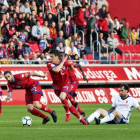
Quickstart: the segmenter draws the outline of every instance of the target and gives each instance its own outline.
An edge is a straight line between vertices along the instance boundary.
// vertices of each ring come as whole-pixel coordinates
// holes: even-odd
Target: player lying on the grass
[[[81,108],[80,108],[78,104],[75,100],[76,95],[77,97],[76,90],[78,88],[79,84],[79,82],[75,74],[75,72],[74,68],[80,67],[79,68],[81,71],[83,75],[83,79],[87,81],[88,83],[88,80],[85,75],[82,67],[80,64],[72,62],[68,62],[72,65],[73,69],[69,68],[71,67],[68,68],[69,78],[70,83],[69,83],[71,86],[71,90],[70,95],[69,93],[67,97],[78,111],[80,114],[81,115],[85,116],[85,114]],[[63,57],[66,56],[64,53],[60,53],[59,58],[61,59],[65,58]]]
[[[67,97],[68,93],[70,93],[71,87],[69,83],[68,85],[69,80],[68,67],[69,67],[72,65],[67,62],[67,56],[62,60],[63,61],[59,60],[59,52],[56,50],[51,50],[49,54],[50,56],[51,62],[48,63],[47,66],[51,75],[53,82],[52,86],[56,95],[60,98],[61,101],[66,112],[66,117],[65,121],[69,121],[70,119],[70,112],[77,117],[80,121],[81,122],[86,125],[87,125],[87,123],[84,119],[84,117],[79,115],[76,109],[66,97]]]
[[[24,88],[26,90],[25,97],[26,105],[28,113],[29,112],[33,115],[43,118],[43,120],[42,124],[46,124],[49,120],[50,122],[50,118],[44,114],[40,111],[38,109],[42,110],[51,114],[52,117],[54,122],[57,122],[57,118],[56,113],[54,110],[52,110],[40,102],[41,96],[43,95],[41,87],[39,83],[39,81],[29,78],[32,76],[35,76],[45,78],[46,75],[41,75],[35,72],[28,72],[14,75],[9,71],[5,71],[4,74],[5,79],[9,82],[7,83],[8,91],[8,95],[6,99],[6,101],[9,101],[11,99],[12,93],[13,88]]]
[[[1,87],[1,84],[0,86],[0,115],[2,115],[2,105],[1,96],[3,95]],[[2,71],[0,66],[0,78],[2,78]]]
[[[129,123],[129,118],[133,109],[133,107],[137,108],[137,109],[140,113],[140,107],[138,103],[134,98],[129,95],[129,89],[128,85],[124,84],[121,84],[119,88],[120,96],[116,97],[113,103],[111,108],[110,109],[106,111],[106,110],[100,108],[98,109],[93,113],[89,116],[87,120],[88,122],[89,123],[94,120],[95,120],[96,124],[108,123],[111,124],[124,124]],[[99,119],[99,117],[103,117],[103,119]]]

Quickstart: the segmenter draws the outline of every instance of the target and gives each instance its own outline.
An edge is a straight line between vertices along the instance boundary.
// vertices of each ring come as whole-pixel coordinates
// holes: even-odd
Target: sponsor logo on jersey
[[[25,73],[25,75],[27,78],[29,74],[27,73]]]
[[[128,103],[128,101],[125,102]]]

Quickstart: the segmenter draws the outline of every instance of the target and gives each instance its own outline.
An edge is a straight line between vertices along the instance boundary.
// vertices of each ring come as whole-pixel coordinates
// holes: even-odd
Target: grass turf
[[[77,118],[72,115],[71,114],[71,119],[69,122],[65,122],[65,113],[63,108],[62,105],[49,105],[50,108],[56,110],[56,111],[58,118],[58,122],[54,123],[51,117],[48,113],[44,113],[47,114],[51,119],[52,120],[45,125],[41,125],[42,121],[42,119],[38,117],[36,117],[32,115],[26,111],[26,106],[3,106],[3,113],[0,117],[0,140],[91,140],[95,139],[102,140],[139,140],[140,133],[140,125],[139,127],[140,120],[140,116],[139,112],[135,109],[134,109],[130,118],[130,123],[128,124],[114,125],[109,124],[95,125],[94,121],[87,126],[82,125]],[[87,117],[98,108],[102,108],[106,109],[110,108],[111,104],[87,104],[83,105],[79,105],[85,112]],[[29,127],[23,127],[21,123],[21,119],[25,116],[30,116],[33,120],[33,125]]]

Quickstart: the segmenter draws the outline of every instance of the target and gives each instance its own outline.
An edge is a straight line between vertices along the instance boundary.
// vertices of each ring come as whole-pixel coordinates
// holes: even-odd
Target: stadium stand
[[[6,60],[17,59],[20,51],[25,51],[23,54],[23,60],[24,58],[24,54],[27,53],[29,54],[29,58],[31,59],[35,53],[39,56],[40,53],[44,53],[56,48],[56,44],[55,40],[59,35],[59,31],[63,31],[62,37],[66,40],[69,36],[73,37],[71,39],[78,51],[83,52],[87,54],[87,60],[95,60],[93,61],[89,61],[90,64],[96,63],[107,64],[112,62],[115,63],[139,63],[140,44],[140,25],[135,33],[138,37],[136,39],[136,45],[132,44],[132,40],[133,32],[130,34],[125,33],[125,31],[125,30],[130,29],[127,20],[125,19],[119,21],[115,20],[119,18],[112,19],[111,13],[109,12],[111,8],[110,3],[113,4],[110,0],[102,2],[101,0],[94,0],[91,2],[85,3],[81,2],[81,5],[75,3],[71,0],[65,1],[67,2],[58,3],[57,0],[52,1],[50,0],[45,0],[39,3],[36,2],[36,0],[24,1],[19,1],[17,0],[15,4],[14,2],[5,0],[0,2],[0,17],[1,23],[0,42],[2,43],[2,47],[0,47],[0,58]],[[107,44],[107,39],[110,35],[111,32],[114,32],[115,36],[119,43],[118,47],[123,53],[122,55],[115,53],[115,51],[112,47]],[[126,34],[129,44],[125,44],[125,41],[122,41],[122,34]],[[98,33],[103,32],[105,42],[102,42]],[[20,40],[22,43],[23,50],[19,50],[18,46]],[[70,54],[72,57],[70,58],[74,58],[72,49]],[[65,51],[65,43],[63,40],[63,48]],[[82,53],[78,53],[79,57],[82,58]],[[103,49],[103,53],[101,53],[101,47],[105,47]],[[116,24],[120,26],[116,30]],[[8,42],[8,48],[4,47]],[[76,47],[80,44],[80,50]],[[102,7],[106,7],[106,9],[102,10]],[[6,57],[8,53],[10,57]],[[116,11],[116,17],[118,16]],[[62,41],[61,37],[59,40]],[[121,32],[123,28],[123,33]],[[46,35],[44,39],[44,34]],[[68,47],[72,48],[71,46]]]

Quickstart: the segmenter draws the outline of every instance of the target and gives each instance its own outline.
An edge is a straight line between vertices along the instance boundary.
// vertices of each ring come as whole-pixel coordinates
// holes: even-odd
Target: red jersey
[[[61,90],[64,85],[65,87],[66,83],[67,85],[69,81],[68,68],[70,65],[68,61],[66,61],[61,69],[58,73],[52,71],[52,69],[56,67],[56,66],[60,64],[55,64],[51,62],[47,63],[47,66],[51,75],[53,82],[52,87],[57,90]]]
[[[72,71],[69,67],[68,69],[69,77],[70,83],[79,83],[79,82],[75,74],[75,70],[73,69]],[[76,68],[77,68],[77,63],[69,62]]]
[[[2,74],[2,71],[0,66],[0,74]]]
[[[23,73],[14,75],[14,77],[15,81],[11,83],[12,82],[8,82],[7,86],[8,84],[8,92],[12,92],[14,86],[14,88],[23,88],[27,90],[29,90],[38,85],[39,83],[39,82],[35,80],[30,78],[31,77],[30,72],[25,72],[27,73]]]

